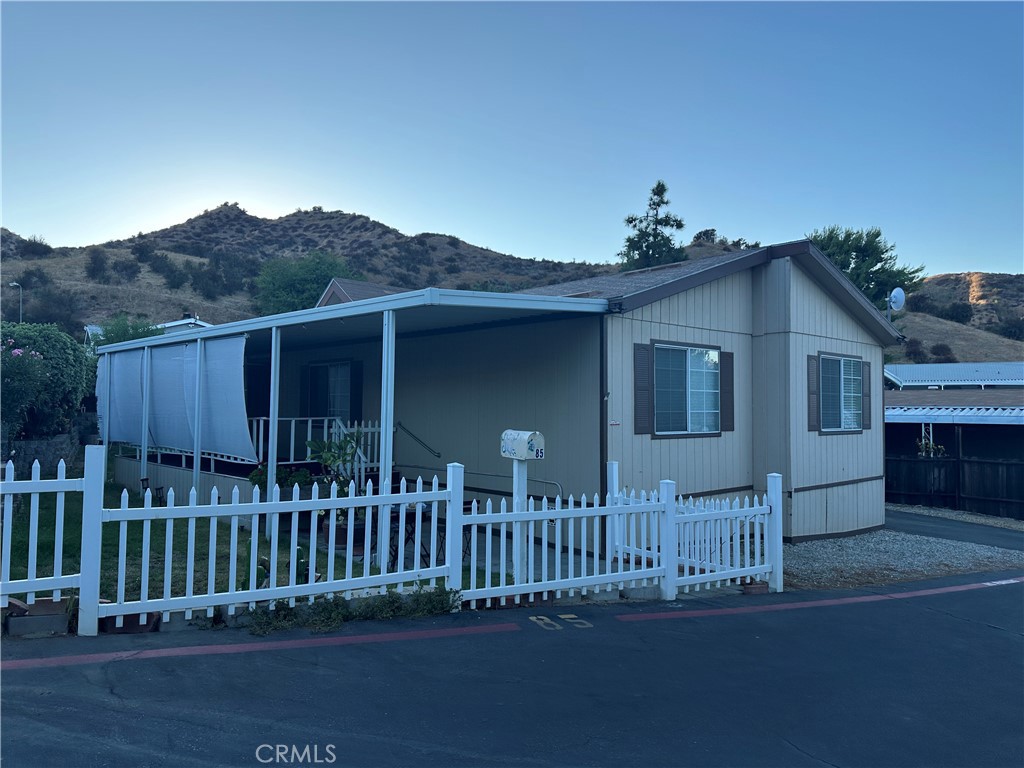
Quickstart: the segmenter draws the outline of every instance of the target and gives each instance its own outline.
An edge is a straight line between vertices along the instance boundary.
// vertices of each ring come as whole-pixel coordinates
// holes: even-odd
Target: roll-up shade
[[[258,461],[250,436],[244,398],[244,336],[204,341],[201,381],[197,382],[197,342],[152,347],[151,354],[149,413],[150,445],[192,453],[196,425],[195,402],[197,383],[201,386],[201,451],[250,462]],[[110,353],[109,441],[139,445],[142,441],[142,393],[143,389],[142,350]],[[102,424],[107,418],[105,392],[107,381],[105,366],[101,364],[97,384],[98,413]]]

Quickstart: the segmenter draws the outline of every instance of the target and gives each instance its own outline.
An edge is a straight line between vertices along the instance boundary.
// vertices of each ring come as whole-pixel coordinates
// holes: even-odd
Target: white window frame
[[[653,394],[654,408],[652,429],[654,436],[692,435],[715,435],[721,433],[722,406],[721,399],[721,352],[720,348],[691,345],[661,343],[655,342],[654,347],[653,372]],[[675,351],[683,353],[685,362],[684,373],[685,385],[681,393],[684,399],[686,430],[659,430],[658,406],[660,390],[658,386],[659,378],[658,349]],[[692,352],[712,353],[715,357],[719,367],[714,371],[717,376],[717,389],[694,389],[693,384],[694,379],[691,373],[691,356]],[[713,414],[717,417],[715,429],[693,429],[695,414]],[[694,409],[695,394],[711,394],[717,395],[717,409],[706,408]]]
[[[846,432],[859,432],[863,430],[863,395],[862,362],[860,358],[821,354],[819,360],[819,423],[821,432],[835,433]],[[826,388],[825,384],[826,360],[839,360],[839,389],[834,393],[828,391],[829,399],[834,402],[834,398],[838,396],[838,406],[839,426],[826,426]]]

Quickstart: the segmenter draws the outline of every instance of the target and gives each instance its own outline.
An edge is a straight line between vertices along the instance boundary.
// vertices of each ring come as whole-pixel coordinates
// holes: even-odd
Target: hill
[[[925,351],[929,352],[935,344],[947,344],[954,357],[960,362],[996,362],[1010,360],[1024,360],[1024,342],[1007,338],[985,330],[918,312],[902,312],[894,315],[894,325],[909,339],[918,339]],[[906,346],[894,346],[886,349],[886,362],[901,363],[916,362],[908,357]]]
[[[1019,339],[1024,338],[1024,274],[1014,274],[974,272],[935,275],[925,278],[922,284],[909,298],[908,307],[915,312],[925,312],[948,319],[960,319],[975,328],[993,331]],[[964,306],[970,307],[969,312],[961,312]]]
[[[254,317],[253,281],[264,261],[275,258],[298,258],[316,250],[339,254],[359,274],[372,281],[412,290],[428,286],[497,291],[520,290],[531,286],[573,280],[617,270],[617,264],[581,263],[519,258],[473,245],[449,235],[426,232],[411,237],[365,216],[315,208],[268,220],[251,215],[236,204],[226,203],[176,225],[136,237],[79,248],[51,248],[37,239],[26,239],[5,229],[0,235],[5,280],[21,282],[25,290],[25,319],[54,322],[80,337],[82,324],[103,322],[119,312],[156,322],[177,318],[184,312],[193,312],[209,322],[220,323]],[[4,290],[3,317],[17,313],[18,292]]]
[[[352,270],[369,281],[413,290],[429,286],[492,291],[514,291],[616,271],[620,267],[611,253],[606,263],[583,263],[519,258],[468,243],[450,234],[426,233],[409,236],[360,214],[312,208],[269,220],[249,214],[236,203],[225,203],[180,223],[157,231],[85,247],[51,247],[39,238],[24,238],[5,229],[0,234],[5,279],[18,281],[24,288],[26,321],[55,322],[78,338],[85,323],[102,323],[121,312],[157,323],[193,313],[214,324],[255,317],[254,280],[265,260],[278,258],[297,259],[315,250],[341,255]],[[710,238],[686,246],[690,258],[703,258],[742,248],[745,242]],[[4,290],[2,312],[7,319],[18,312],[18,292]]]

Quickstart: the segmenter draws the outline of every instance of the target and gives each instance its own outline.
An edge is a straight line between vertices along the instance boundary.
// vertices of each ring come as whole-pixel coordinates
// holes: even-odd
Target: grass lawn
[[[144,522],[116,523],[103,524],[100,596],[111,601],[117,600],[121,529],[125,529],[125,571],[124,600],[134,600],[140,598],[143,564]],[[209,570],[210,517],[191,520],[174,520],[170,530],[170,596],[186,595],[189,566],[189,532],[192,528],[192,594],[206,594]],[[53,556],[57,525],[56,494],[39,494],[37,557],[36,577],[54,575]],[[63,519],[62,574],[76,574],[80,569],[82,494],[66,492]],[[10,578],[15,580],[27,578],[28,564],[30,515],[30,495],[15,497],[11,542]],[[148,581],[148,597],[163,597],[168,532],[167,521],[150,522]],[[231,526],[223,520],[217,527],[214,576],[216,592],[227,592],[230,576],[230,557]],[[251,535],[248,516],[240,516],[237,541],[235,589],[240,590],[250,587],[250,557]],[[284,526],[284,518],[291,515],[281,515],[277,559],[277,585],[288,584],[291,536]],[[109,482],[105,488],[104,505],[108,508],[120,508],[122,488]],[[270,564],[271,547],[261,530],[257,537],[258,561]],[[308,582],[308,562],[300,552],[295,583]],[[335,578],[345,578],[346,560],[342,551],[333,558]],[[318,550],[315,572],[327,576],[328,552]],[[364,576],[363,561],[352,562],[352,577]],[[299,533],[297,545],[308,551],[309,533]],[[128,507],[142,507],[142,498],[130,493]],[[469,584],[470,568],[463,567],[463,585]],[[477,584],[484,584],[484,572],[477,570]],[[380,569],[373,565],[368,571],[369,576],[378,574]],[[325,540],[319,530],[317,540],[322,545]],[[37,593],[37,597],[49,596],[45,593]],[[409,585],[418,583],[410,578]]]

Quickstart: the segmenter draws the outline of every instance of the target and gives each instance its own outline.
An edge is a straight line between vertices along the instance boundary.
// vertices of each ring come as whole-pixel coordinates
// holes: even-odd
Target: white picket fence
[[[63,589],[74,589],[80,586],[80,574],[63,574],[63,551],[66,493],[82,493],[85,481],[81,478],[71,479],[66,478],[66,464],[62,459],[57,466],[56,479],[42,480],[39,462],[33,462],[30,480],[15,481],[13,462],[7,462],[0,488],[3,500],[2,541],[0,557],[0,609],[9,606],[8,596],[12,594],[26,594],[26,603],[33,604],[36,599],[36,592],[52,590],[52,600],[61,600]],[[29,496],[28,546],[26,554],[27,574],[26,578],[11,580],[13,518],[15,497]],[[51,575],[39,577],[39,493],[55,494],[54,542]]]
[[[768,494],[761,501],[684,501],[676,497],[674,482],[664,480],[656,493],[609,494],[601,505],[597,496],[523,502],[464,506],[464,468],[449,463],[443,488],[435,477],[430,485],[401,483],[396,493],[387,487],[358,497],[353,483],[346,495],[335,486],[323,497],[315,485],[312,498],[300,499],[298,488],[262,501],[258,489],[244,502],[236,488],[228,501],[215,492],[201,505],[194,490],[181,506],[169,492],[166,506],[154,506],[148,491],[142,507],[131,507],[125,490],[116,509],[103,508],[106,449],[89,445],[83,479],[66,479],[62,461],[57,480],[40,480],[37,464],[31,480],[17,481],[9,462],[0,489],[3,502],[3,546],[0,570],[0,605],[6,605],[8,595],[26,594],[30,603],[42,591],[79,590],[79,635],[96,634],[99,620],[111,616],[119,627],[128,618],[144,625],[152,612],[193,614],[226,606],[229,613],[261,603],[312,601],[319,595],[348,597],[437,586],[459,591],[471,607],[641,586],[658,585],[661,597],[674,600],[678,590],[751,579],[766,580],[774,591],[782,591],[781,476],[768,475]],[[64,497],[69,491],[82,493],[81,569],[77,574],[62,574]],[[52,575],[39,575],[39,494],[56,493],[56,536]],[[14,497],[29,497],[27,577],[11,580]],[[103,524],[117,526],[117,564],[103,562]],[[114,594],[100,600],[101,571],[116,574]]]

